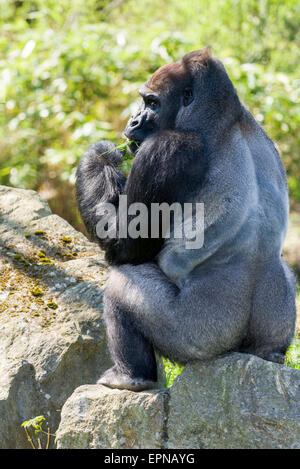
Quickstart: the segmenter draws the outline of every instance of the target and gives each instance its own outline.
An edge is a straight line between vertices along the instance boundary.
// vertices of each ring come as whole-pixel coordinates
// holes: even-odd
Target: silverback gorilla
[[[221,62],[211,56],[209,48],[186,54],[180,61],[163,66],[155,72],[140,92],[143,102],[137,114],[129,119],[124,135],[135,142],[129,145],[135,156],[130,174],[127,179],[118,167],[123,155],[112,143],[101,141],[91,146],[80,162],[77,174],[77,196],[80,213],[91,238],[97,240],[106,253],[111,269],[104,297],[104,314],[110,351],[115,365],[104,373],[98,382],[111,387],[139,390],[153,387],[157,379],[155,352],[183,364],[197,360],[206,360],[230,351],[237,351],[256,355],[266,360],[281,363],[294,333],[296,312],[294,278],[280,256],[286,232],[288,217],[288,198],[285,171],[273,143],[241,103]],[[128,204],[139,202],[146,204],[200,202],[204,204],[204,245],[198,249],[185,249],[184,239],[158,237],[97,239],[96,225],[102,215],[99,208],[104,201],[113,204],[118,213],[120,195],[126,195]]]

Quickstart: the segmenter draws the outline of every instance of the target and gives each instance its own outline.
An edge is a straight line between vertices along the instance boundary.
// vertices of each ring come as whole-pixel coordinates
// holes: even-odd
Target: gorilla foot
[[[284,364],[285,362],[285,355],[281,353],[275,352],[274,353],[270,353],[264,357],[263,358],[268,361],[274,362],[275,363]]]
[[[123,374],[116,369],[116,367],[113,367],[108,370],[101,376],[97,382],[99,384],[107,386],[111,388],[125,389],[138,392],[144,390],[154,388],[157,382],[150,380],[146,380],[142,378],[137,377],[133,378],[125,374]]]
[[[243,352],[245,353],[249,353],[259,357],[267,361],[268,361],[280,364],[284,364],[285,362],[285,354],[281,352],[266,352],[248,351]]]

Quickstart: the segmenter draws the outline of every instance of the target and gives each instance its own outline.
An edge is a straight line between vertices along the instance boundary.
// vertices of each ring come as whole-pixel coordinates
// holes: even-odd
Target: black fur
[[[118,198],[120,194],[127,194],[128,205],[135,202],[143,202],[149,209],[152,202],[160,203],[165,202],[170,204],[175,201],[180,203],[187,202],[192,194],[199,188],[204,178],[206,165],[202,149],[202,144],[197,134],[171,131],[156,132],[144,140],[139,149],[134,160],[130,174],[127,181],[124,175],[117,167],[122,157],[120,150],[115,150],[111,153],[105,153],[114,148],[111,143],[104,141],[92,145],[84,156],[79,165],[77,173],[77,199],[81,216],[92,239],[98,242],[105,251],[107,261],[114,266],[127,263],[137,264],[153,260],[160,250],[163,243],[162,232],[158,239],[150,238],[150,217],[148,222],[149,230],[149,237],[133,239],[129,238],[101,239],[96,236],[96,225],[100,218],[97,214],[97,207],[99,203],[106,202],[113,203],[118,210]],[[128,222],[132,217],[128,217]]]

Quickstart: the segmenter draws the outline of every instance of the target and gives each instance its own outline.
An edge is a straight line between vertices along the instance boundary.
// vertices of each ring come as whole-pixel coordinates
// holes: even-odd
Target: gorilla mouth
[[[138,150],[141,144],[141,141],[137,140],[129,140],[127,144],[127,146],[129,150],[132,154],[135,154]]]

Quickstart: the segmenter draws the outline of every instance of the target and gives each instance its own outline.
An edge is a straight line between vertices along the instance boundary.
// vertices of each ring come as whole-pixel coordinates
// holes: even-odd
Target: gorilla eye
[[[183,101],[184,106],[188,106],[193,100],[193,92],[191,88],[187,88],[184,90],[184,94]]]
[[[151,108],[151,109],[155,110],[159,105],[159,104],[158,100],[154,99],[151,97],[147,98],[145,98],[145,104]]]

